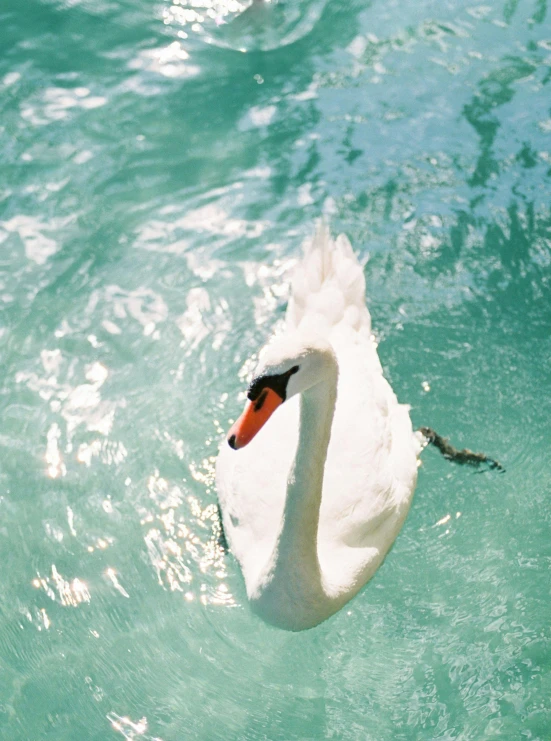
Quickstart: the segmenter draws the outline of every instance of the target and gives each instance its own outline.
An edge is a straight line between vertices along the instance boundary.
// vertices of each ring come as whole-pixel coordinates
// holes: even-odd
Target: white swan
[[[284,333],[274,338],[261,352],[259,364],[249,388],[246,409],[220,448],[217,464],[217,486],[227,542],[242,568],[251,607],[263,620],[281,628],[297,631],[314,627],[340,609],[377,571],[404,523],[416,484],[420,439],[412,430],[408,406],[399,404],[383,373],[371,332],[370,316],[365,305],[363,271],[344,234],[333,241],[326,227],[320,224],[295,273]]]

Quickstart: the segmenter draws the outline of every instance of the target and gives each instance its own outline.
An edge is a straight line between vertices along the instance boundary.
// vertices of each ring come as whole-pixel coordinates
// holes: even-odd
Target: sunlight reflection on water
[[[177,35],[184,39],[192,34],[210,44],[243,52],[259,50],[266,51],[289,45],[303,37],[310,32],[322,14],[326,0],[246,0],[242,2],[235,0],[172,0],[172,4],[168,5],[163,11],[163,20],[166,25],[180,29]]]

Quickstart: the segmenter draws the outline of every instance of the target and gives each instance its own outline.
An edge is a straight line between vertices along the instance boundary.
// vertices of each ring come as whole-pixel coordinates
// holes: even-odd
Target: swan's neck
[[[307,569],[312,573],[319,570],[317,543],[317,537],[325,464],[330,437],[336,397],[336,383],[328,380],[320,383],[303,393],[300,400],[300,418],[298,446],[287,484],[287,492],[282,522],[276,549],[278,558],[293,562],[300,559],[297,564],[303,571]]]
[[[302,393],[300,404],[299,439],[295,458],[290,471],[282,520],[271,556],[262,572],[251,601],[258,612],[271,623],[277,615],[277,624],[295,629],[306,628],[311,620],[309,613],[319,615],[320,604],[331,600],[325,587],[318,557],[318,528],[325,464],[336,400],[337,372],[336,367],[330,377]]]

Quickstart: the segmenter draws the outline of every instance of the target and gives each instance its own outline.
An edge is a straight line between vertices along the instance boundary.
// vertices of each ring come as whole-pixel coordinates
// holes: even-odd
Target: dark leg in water
[[[489,468],[501,471],[505,470],[499,462],[481,453],[476,453],[468,449],[459,450],[454,447],[444,438],[437,433],[433,429],[426,427],[421,427],[419,430],[429,443],[435,446],[442,454],[447,459],[457,463],[470,465],[477,467],[481,464],[487,464]]]
[[[217,504],[218,515],[218,519],[216,523],[215,535],[218,544],[222,549],[226,553],[228,553],[229,549],[223,525],[222,513],[219,504]]]

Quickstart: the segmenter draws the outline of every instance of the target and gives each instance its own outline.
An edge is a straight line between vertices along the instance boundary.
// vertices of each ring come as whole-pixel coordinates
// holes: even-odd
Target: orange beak
[[[252,401],[247,401],[244,411],[240,418],[234,423],[228,434],[228,443],[230,447],[236,450],[241,448],[248,444],[265,424],[274,412],[284,401],[276,392],[269,388],[264,388],[256,400]]]

